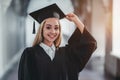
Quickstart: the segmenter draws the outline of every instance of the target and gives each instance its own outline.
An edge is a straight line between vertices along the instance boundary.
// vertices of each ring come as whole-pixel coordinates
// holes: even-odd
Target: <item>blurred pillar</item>
[[[7,33],[3,31],[4,27],[4,23],[3,25],[4,21],[4,15],[10,4],[12,0],[0,0],[0,79],[3,74],[5,69],[4,68],[4,56],[5,58],[4,51],[7,50],[3,47],[5,46],[4,39],[4,33]]]
[[[0,77],[2,75],[3,71],[3,60],[2,51],[3,49],[2,44],[3,46],[2,39],[3,41],[2,36],[2,7],[0,2]]]
[[[114,53],[113,47],[114,48],[116,47],[112,45],[114,45],[113,39],[114,40],[115,39],[113,34],[115,33],[113,31],[115,27],[113,27],[113,21],[114,23],[113,18],[114,17],[113,14],[114,13],[113,10],[114,12],[113,8],[114,10],[113,6],[113,2],[116,1],[116,3],[120,3],[118,1],[114,0],[103,0],[104,7],[106,14],[106,47],[105,62],[105,72],[106,74],[111,76],[115,78],[115,80],[119,80],[120,78],[120,68],[119,70],[120,64],[120,59],[117,57],[113,55],[118,53]],[[119,10],[118,8],[117,10]],[[118,11],[117,12],[118,14]]]
[[[92,11],[92,0],[71,0],[74,7],[74,11],[76,15],[77,14],[83,22],[89,31],[91,31],[91,23],[92,19],[91,21]]]
[[[105,22],[106,26],[106,30],[105,28],[106,32],[105,30],[106,34],[106,43],[105,56],[105,63],[104,67],[105,65],[104,71],[105,69],[105,74],[108,74],[106,75],[113,73],[112,75],[116,73],[115,72],[114,69],[111,68],[116,66],[116,63],[115,63],[113,67],[111,64],[111,62],[117,62],[116,61],[115,58],[112,57],[110,53],[111,53],[112,49],[112,0],[108,1],[110,0],[103,0],[103,4],[104,10],[106,14],[105,15],[106,19],[105,17],[106,21],[106,24]],[[110,3],[111,1],[111,5]]]

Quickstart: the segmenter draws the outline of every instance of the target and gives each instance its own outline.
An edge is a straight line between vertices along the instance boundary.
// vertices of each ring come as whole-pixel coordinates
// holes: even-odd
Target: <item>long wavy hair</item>
[[[33,43],[32,47],[33,46],[37,45],[44,41],[43,32],[44,25],[46,21],[45,19],[44,22],[43,20],[39,27],[37,33],[33,42]],[[54,42],[55,47],[58,48],[61,42],[61,28],[60,21],[58,21],[59,23],[59,32],[60,32],[57,38]]]

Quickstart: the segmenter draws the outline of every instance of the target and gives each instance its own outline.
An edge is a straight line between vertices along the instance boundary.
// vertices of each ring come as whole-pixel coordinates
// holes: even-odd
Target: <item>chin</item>
[[[49,42],[54,42],[56,40],[49,40]]]
[[[49,38],[48,40],[51,42],[54,42],[56,39],[57,38],[53,39]]]

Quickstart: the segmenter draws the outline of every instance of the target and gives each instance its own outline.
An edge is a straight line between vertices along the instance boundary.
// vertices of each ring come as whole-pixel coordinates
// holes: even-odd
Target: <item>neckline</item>
[[[41,52],[42,50],[42,53],[45,53],[44,55],[48,57],[50,62],[53,62],[54,61],[56,57],[56,53],[57,49],[55,51],[55,55],[52,61],[49,55],[48,55],[42,47],[38,44],[37,46],[39,51]]]
[[[55,53],[56,48],[54,44],[51,46],[49,46],[43,43],[40,43],[39,46],[43,48],[45,51],[50,49],[54,51]]]

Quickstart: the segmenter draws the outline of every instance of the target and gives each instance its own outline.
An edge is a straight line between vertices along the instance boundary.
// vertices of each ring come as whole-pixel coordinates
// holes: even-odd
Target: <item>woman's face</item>
[[[59,20],[56,18],[50,18],[46,19],[43,29],[43,34],[44,40],[43,41],[45,44],[52,45],[55,40],[57,39],[60,33],[60,29]]]

